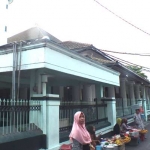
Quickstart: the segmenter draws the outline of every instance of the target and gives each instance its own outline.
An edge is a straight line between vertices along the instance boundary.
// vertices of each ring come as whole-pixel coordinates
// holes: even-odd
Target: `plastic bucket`
[[[96,150],[102,150],[102,149],[101,145],[97,145],[96,148]]]

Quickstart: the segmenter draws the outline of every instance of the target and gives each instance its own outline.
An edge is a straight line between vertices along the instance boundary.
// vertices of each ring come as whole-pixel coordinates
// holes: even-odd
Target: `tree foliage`
[[[147,79],[147,76],[142,72],[143,70],[143,68],[139,66],[127,66],[127,68],[131,70],[140,76],[146,79]]]

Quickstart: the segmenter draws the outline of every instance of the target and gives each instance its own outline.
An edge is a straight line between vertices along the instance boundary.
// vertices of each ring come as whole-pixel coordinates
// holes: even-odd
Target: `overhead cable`
[[[145,56],[150,56],[150,54],[148,53],[135,53],[121,52],[108,50],[104,50],[100,49],[101,51],[113,53],[123,54],[128,55],[132,55]]]
[[[115,13],[113,12],[109,9],[100,3],[99,1],[95,0],[93,0],[97,3],[102,7],[117,17],[128,24],[142,32],[150,36],[150,33],[149,33],[138,27],[126,20]]]
[[[146,71],[150,71],[150,68],[139,65],[135,64],[125,60],[119,58],[109,54],[107,54],[108,56],[114,59],[119,62],[124,63],[122,64],[134,66],[142,67],[142,69]]]

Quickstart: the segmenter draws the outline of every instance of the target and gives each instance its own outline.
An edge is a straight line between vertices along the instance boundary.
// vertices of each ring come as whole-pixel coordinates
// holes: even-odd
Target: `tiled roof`
[[[72,41],[66,41],[64,42],[58,43],[65,47],[71,50],[77,50],[90,47],[90,46],[94,47],[93,46],[92,44],[81,43]],[[112,61],[100,58],[95,57],[92,55],[86,55],[86,57],[87,57],[102,64],[105,64],[114,63],[116,62]]]
[[[87,56],[90,58],[95,61],[99,62],[103,64],[108,64],[117,63],[114,61],[112,61],[105,59],[94,57],[92,54],[91,56]]]
[[[65,47],[71,50],[76,49],[86,48],[87,47],[92,46],[92,44],[81,43],[72,41],[63,41],[65,42],[61,42],[60,44]]]

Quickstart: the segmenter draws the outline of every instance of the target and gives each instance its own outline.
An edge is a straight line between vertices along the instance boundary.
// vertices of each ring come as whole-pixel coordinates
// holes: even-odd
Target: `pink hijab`
[[[72,130],[69,136],[69,137],[74,139],[78,141],[79,143],[84,144],[89,144],[91,142],[91,138],[89,133],[88,132],[85,126],[85,124],[81,125],[79,123],[79,118],[82,112],[80,111],[79,111],[75,113],[74,118],[74,122],[72,128]]]

